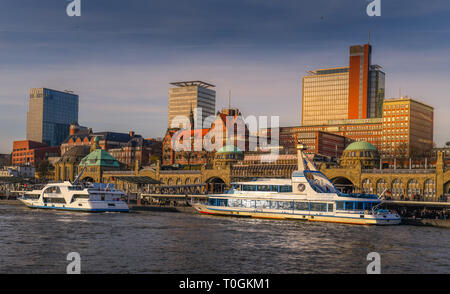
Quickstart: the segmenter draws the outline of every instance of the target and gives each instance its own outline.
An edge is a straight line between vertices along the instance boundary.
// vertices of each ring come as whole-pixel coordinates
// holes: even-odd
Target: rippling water
[[[368,262],[366,258],[367,254],[374,251],[381,254],[381,273],[450,273],[450,229],[405,226],[373,227],[320,223],[229,218],[177,213],[137,212],[126,214],[107,213],[101,214],[90,214],[29,209],[22,206],[0,205],[0,273],[65,273],[67,264],[66,257],[69,252],[80,252],[82,273],[220,273],[228,274],[251,273],[365,273]]]

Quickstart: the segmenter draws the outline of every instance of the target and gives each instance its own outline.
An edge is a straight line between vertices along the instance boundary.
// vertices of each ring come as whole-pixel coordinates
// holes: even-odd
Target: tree
[[[37,173],[40,179],[47,179],[48,176],[51,175],[53,168],[53,167],[49,161],[47,160],[44,160],[40,161],[37,167]]]

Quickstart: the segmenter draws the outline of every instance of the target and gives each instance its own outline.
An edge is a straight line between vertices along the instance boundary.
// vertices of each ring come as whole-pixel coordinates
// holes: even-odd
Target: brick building
[[[13,141],[12,164],[15,165],[31,165],[36,167],[40,161],[47,159],[53,156],[60,156],[60,146],[49,146],[43,143],[27,140],[23,140],[21,141]]]

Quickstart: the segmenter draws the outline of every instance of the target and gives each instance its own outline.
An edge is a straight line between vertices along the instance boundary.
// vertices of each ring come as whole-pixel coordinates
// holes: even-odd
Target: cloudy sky
[[[232,89],[232,105],[240,108],[244,115],[279,115],[281,125],[300,125],[301,78],[308,69],[348,65],[348,49],[350,45],[367,43],[369,30],[373,47],[373,63],[382,65],[386,74],[387,97],[397,97],[400,93],[414,97],[435,107],[435,140],[438,145],[450,140],[450,96],[450,0],[382,0],[382,16],[369,18],[366,13],[367,0],[115,0],[82,0],[82,16],[69,18],[65,13],[68,0],[0,0],[0,153],[10,153],[13,140],[25,139],[29,87],[44,87],[73,90],[80,95],[79,123],[99,131],[109,130],[127,132],[132,129],[146,137],[162,137],[167,126],[168,83],[180,80],[203,80],[217,85],[217,110],[228,104],[228,91]]]

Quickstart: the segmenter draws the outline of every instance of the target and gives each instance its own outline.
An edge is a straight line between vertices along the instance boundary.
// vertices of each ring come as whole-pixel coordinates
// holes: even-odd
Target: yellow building
[[[430,106],[408,97],[404,97],[393,99],[386,99],[383,104],[383,141],[381,151],[385,157],[424,157],[433,147],[433,123],[434,109]]]
[[[321,125],[327,124],[329,120],[342,120],[348,118],[349,67],[339,67],[337,68],[321,69],[309,72],[309,75],[303,77],[302,102],[302,126]]]

